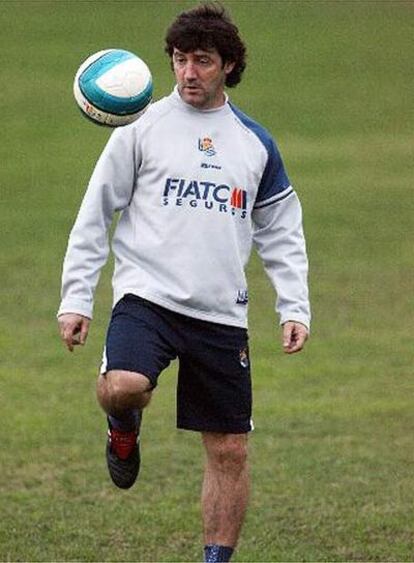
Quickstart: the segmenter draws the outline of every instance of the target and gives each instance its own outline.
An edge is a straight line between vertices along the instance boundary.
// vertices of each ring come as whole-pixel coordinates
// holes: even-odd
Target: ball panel
[[[103,55],[110,52],[114,51],[116,49],[105,49],[107,50],[102,50],[97,52],[90,56],[81,64],[76,73],[75,78],[75,82],[77,82],[78,81],[80,76],[84,73],[87,68],[89,67]]]
[[[106,112],[108,111],[103,111],[89,102],[82,93],[77,83],[74,84],[74,93],[75,99],[83,116],[98,124],[113,127],[123,126],[131,123],[140,117],[148,108],[149,104],[142,110],[129,115],[117,115]]]
[[[116,115],[125,116],[139,112],[148,105],[152,98],[152,83],[150,83],[141,95],[130,98],[125,98],[112,95],[96,87],[88,89],[87,96],[88,100],[96,107],[105,112],[105,111]]]
[[[95,80],[96,84],[103,90],[113,95],[117,95],[123,97],[133,97],[139,95],[147,86],[151,80],[151,76],[147,65],[141,60],[136,57],[126,60],[110,68]]]
[[[100,52],[100,56],[93,60],[91,62],[83,71],[79,77],[79,80],[85,84],[91,80],[95,81],[101,77],[104,74],[122,62],[135,57],[135,55],[127,51],[116,49],[108,49]],[[90,58],[94,57],[93,54]]]
[[[140,59],[136,58],[121,63],[114,67],[110,68],[96,80],[90,74],[88,80],[85,73],[79,77],[79,87],[87,99],[96,106],[103,110],[114,114],[127,115],[140,111],[151,101],[153,88],[151,76],[148,67]],[[129,96],[127,89],[135,93]]]

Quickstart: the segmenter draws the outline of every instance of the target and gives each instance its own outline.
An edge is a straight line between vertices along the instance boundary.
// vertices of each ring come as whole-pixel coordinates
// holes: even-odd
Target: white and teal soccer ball
[[[151,73],[145,62],[137,56],[129,51],[118,49],[108,49],[97,52],[86,59],[79,68],[76,74],[73,87],[75,100],[82,111],[87,117],[97,123],[113,127],[122,126],[135,121],[148,107],[152,99],[153,85]]]

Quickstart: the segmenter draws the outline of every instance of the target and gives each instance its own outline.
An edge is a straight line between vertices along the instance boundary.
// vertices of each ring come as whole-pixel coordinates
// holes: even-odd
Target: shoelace
[[[126,460],[130,455],[134,449],[136,445],[137,441],[137,433],[134,431],[130,431],[128,432],[112,429],[108,431],[111,448],[121,460]]]

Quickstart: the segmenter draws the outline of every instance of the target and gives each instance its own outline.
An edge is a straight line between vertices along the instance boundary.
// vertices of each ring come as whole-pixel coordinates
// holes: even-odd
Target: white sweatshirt
[[[293,319],[309,326],[310,318],[307,283],[307,258],[303,233],[300,203],[287,178],[278,149],[267,132],[227,101],[222,107],[201,111],[185,103],[175,89],[171,95],[153,104],[142,117],[132,124],[115,130],[97,163],[71,234],[64,263],[62,283],[62,300],[58,314],[73,312],[92,318],[94,293],[101,270],[109,255],[108,231],[115,213],[121,211],[112,242],[115,265],[113,278],[114,304],[127,293],[135,294],[173,311],[203,320],[239,327],[247,327],[247,285],[244,271],[254,242],[277,294],[276,308],[280,314],[280,323]]]

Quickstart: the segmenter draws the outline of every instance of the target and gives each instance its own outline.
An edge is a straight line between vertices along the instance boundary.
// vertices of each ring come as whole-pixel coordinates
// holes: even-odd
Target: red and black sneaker
[[[122,431],[114,429],[108,420],[108,437],[106,449],[106,456],[108,469],[112,480],[117,487],[124,489],[130,488],[135,482],[139,472],[140,466],[140,459],[139,436],[137,431]]]

